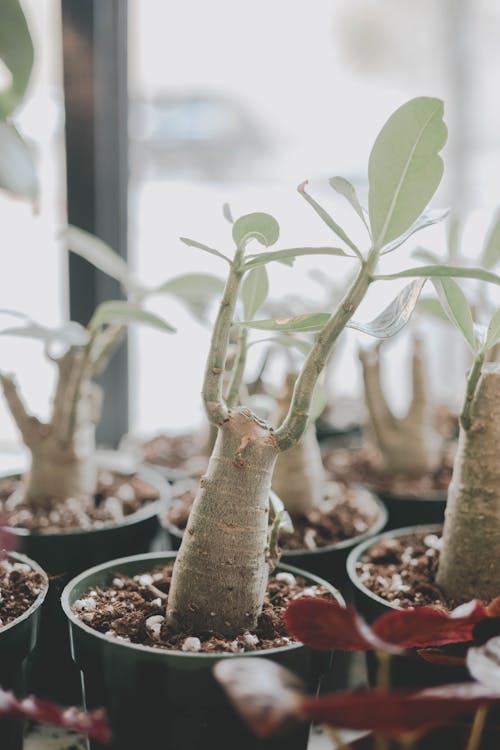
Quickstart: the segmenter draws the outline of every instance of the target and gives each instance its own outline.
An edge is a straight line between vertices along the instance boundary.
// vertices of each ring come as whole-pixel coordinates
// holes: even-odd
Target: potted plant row
[[[81,574],[65,588],[62,602],[71,627],[74,659],[82,671],[87,708],[101,702],[108,709],[117,747],[123,749],[152,741],[167,727],[169,747],[198,747],[202,738],[221,747],[233,747],[237,738],[223,698],[210,673],[214,662],[268,654],[274,661],[293,664],[310,686],[321,670],[315,655],[296,642],[283,642],[282,611],[287,599],[296,598],[312,587],[319,598],[332,598],[332,588],[307,574],[288,570],[272,575],[278,557],[277,531],[282,520],[280,514],[269,524],[269,503],[274,465],[280,456],[298,443],[307,428],[316,384],[337,338],[349,324],[380,337],[396,333],[408,321],[427,278],[455,276],[484,277],[483,270],[427,265],[384,275],[378,268],[381,256],[396,249],[414,233],[430,224],[423,211],[440,183],[443,167],[439,153],[446,141],[442,101],[418,97],[399,108],[382,129],[369,156],[369,223],[351,184],[344,182],[344,193],[369,230],[368,250],[363,252],[302,186],[298,189],[341,241],[341,247],[249,251],[249,241],[256,240],[266,247],[277,243],[280,230],[274,217],[259,213],[242,216],[232,224],[233,256],[199,242],[195,244],[228,265],[227,279],[213,330],[204,378],[203,398],[207,416],[217,431],[215,446],[199,488],[175,563],[166,565],[167,555],[140,556],[108,563]],[[236,322],[237,330],[255,327],[290,333],[305,331],[318,333],[297,376],[287,413],[279,426],[273,428],[243,404],[229,405],[223,395],[228,345]],[[237,301],[247,274],[270,263],[316,252],[348,258],[357,265],[357,273],[334,312],[305,314],[285,319],[235,321]],[[413,279],[378,318],[364,325],[352,319],[372,282],[404,278]],[[262,295],[262,284],[253,283],[255,299]],[[258,747],[247,734],[241,746]],[[232,371],[237,381],[242,377],[241,367]],[[276,618],[268,610],[273,598]],[[277,627],[271,639],[270,621]],[[297,747],[306,740],[297,736]],[[204,684],[201,695],[195,686]]]

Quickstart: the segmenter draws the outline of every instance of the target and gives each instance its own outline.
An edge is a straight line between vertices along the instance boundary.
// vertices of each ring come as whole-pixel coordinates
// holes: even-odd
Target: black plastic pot
[[[18,696],[25,694],[25,670],[26,658],[36,644],[41,607],[47,594],[48,580],[46,585],[28,610],[16,620],[0,629],[0,686],[4,689],[13,691]],[[0,749],[5,750],[22,750],[24,725],[20,719],[0,719]],[[37,563],[22,555],[10,552],[9,557],[17,561],[28,565],[47,579],[45,573]]]
[[[368,549],[388,537],[394,538],[424,531],[430,534],[441,533],[442,525],[420,525],[387,531],[360,544],[352,550],[347,560],[347,572],[351,581],[354,593],[354,604],[362,616],[370,623],[380,616],[392,610],[400,608],[391,604],[374,593],[361,582],[356,570],[357,564]],[[391,684],[396,687],[429,687],[450,682],[462,682],[471,679],[465,667],[450,667],[431,664],[423,660],[415,651],[408,656],[391,658]],[[367,653],[367,664],[370,684],[375,684],[376,665],[373,654]]]
[[[365,483],[364,486],[379,497],[387,508],[388,514],[387,530],[398,529],[404,527],[416,525],[443,524],[447,497],[447,493],[438,491],[426,496],[419,497],[407,495],[403,495],[382,491],[371,485]]]
[[[23,528],[10,528],[11,532],[19,538],[23,551],[41,565],[49,575],[49,590],[41,613],[39,637],[36,648],[28,660],[27,681],[29,691],[40,697],[66,704],[78,704],[81,700],[80,676],[71,658],[67,622],[60,605],[60,596],[64,587],[75,575],[92,566],[120,556],[148,551],[158,530],[157,512],[159,505],[169,492],[168,486],[161,477],[148,468],[143,468],[138,472],[142,478],[155,486],[161,494],[161,498],[127,517],[120,523],[96,529],[44,534],[31,533]]]
[[[252,658],[252,654],[199,654],[175,652],[132,644],[110,638],[88,627],[74,615],[71,609],[73,603],[90,589],[108,584],[110,576],[117,572],[131,576],[150,571],[154,566],[174,559],[176,553],[152,553],[118,560],[98,566],[80,575],[68,584],[63,593],[62,604],[70,623],[73,658],[82,671],[85,705],[87,709],[103,706],[108,713],[114,738],[111,750],[133,750],[160,747],[164,750],[202,750],[212,748],[219,750],[306,750],[309,728],[305,726],[288,736],[266,740],[258,739],[246,729],[232,709],[212,674],[212,666],[221,659],[238,657]],[[284,665],[302,677],[311,692],[317,691],[321,675],[330,670],[331,656],[330,652],[316,652],[299,643],[285,647],[252,653],[264,656]],[[283,570],[304,576],[314,584],[326,582],[289,566],[279,566]],[[90,740],[89,748],[100,750],[101,745]],[[336,591],[330,587],[338,600],[343,601]]]
[[[314,550],[282,550],[281,559],[283,563],[294,565],[326,580],[339,589],[345,598],[349,598],[350,592],[349,580],[346,571],[346,560],[349,553],[357,544],[372,537],[385,528],[387,521],[387,512],[385,506],[376,496],[371,493],[378,510],[378,517],[368,531],[353,538]],[[160,504],[159,519],[162,529],[162,536],[165,549],[179,550],[184,531],[168,521],[167,514],[168,500]]]

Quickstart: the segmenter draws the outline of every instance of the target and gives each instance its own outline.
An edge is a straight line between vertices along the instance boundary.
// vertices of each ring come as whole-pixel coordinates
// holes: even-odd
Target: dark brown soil
[[[371,591],[393,605],[403,608],[430,605],[449,610],[464,602],[447,600],[435,583],[435,575],[437,570],[441,540],[437,534],[424,532],[405,536],[383,538],[381,542],[367,550],[356,568],[361,582]]]
[[[171,469],[178,469],[184,471],[187,475],[199,477],[205,471],[208,464],[208,456],[203,453],[203,441],[201,436],[196,434],[176,435],[160,434],[143,445],[143,454],[145,462]]]
[[[406,497],[423,498],[441,494],[446,492],[451,479],[454,455],[456,448],[454,443],[449,445],[443,455],[441,465],[435,473],[416,479],[390,474],[385,474],[377,468],[378,453],[373,447],[366,445],[356,450],[336,449],[332,451],[324,457],[325,466],[333,472],[338,479],[348,482],[359,482],[371,487],[378,492],[383,492]]]
[[[26,564],[7,557],[0,560],[0,629],[21,616],[26,610],[30,608],[47,584],[46,578],[40,573],[33,570]]]
[[[31,507],[24,502],[21,479],[4,478],[0,480],[0,517],[5,526],[24,528],[41,533],[54,533],[79,529],[94,529],[121,522],[124,518],[139,510],[149,503],[160,498],[157,488],[135,475],[124,475],[108,471],[100,470],[98,478],[98,486],[94,498],[86,506],[80,500],[69,498],[54,505],[50,510]]]
[[[348,486],[342,483],[330,481],[325,485],[325,499],[320,507],[311,511],[307,514],[293,519],[294,533],[280,533],[280,547],[284,550],[314,550],[356,537],[366,532],[376,520],[378,511],[370,495],[361,489]],[[177,482],[174,486],[173,497],[167,512],[167,521],[181,531],[185,529],[198,485],[196,480],[188,479]]]
[[[109,588],[92,590],[74,604],[73,611],[83,622],[98,631],[112,637],[151,647],[188,652],[245,652],[285,646],[294,641],[287,634],[283,620],[283,612],[290,601],[301,596],[317,596],[331,599],[331,594],[325,587],[308,584],[304,579],[288,573],[278,573],[270,577],[264,606],[256,631],[245,633],[230,641],[212,632],[199,633],[194,636],[189,633],[170,633],[164,618],[167,603],[173,563],[164,566],[158,567],[150,572],[130,578],[118,573],[111,579]]]

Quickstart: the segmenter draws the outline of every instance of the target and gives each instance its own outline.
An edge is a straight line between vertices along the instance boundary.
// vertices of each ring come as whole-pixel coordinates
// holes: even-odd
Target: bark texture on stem
[[[459,446],[454,465],[452,480],[449,488],[443,537],[443,544],[438,569],[437,582],[447,596],[457,601],[478,598],[486,601],[500,594],[500,463],[499,459],[500,437],[500,365],[495,363],[485,366],[477,387],[471,411],[471,424],[469,429],[460,428]]]
[[[316,435],[315,425],[311,424],[306,430],[299,442],[287,451],[280,453],[277,460],[273,476],[272,487],[284,504],[285,508],[292,517],[306,514],[321,503],[324,495],[325,475],[319,446]],[[281,421],[289,406],[296,376],[290,372],[287,376],[284,392],[278,404],[277,423]]]
[[[262,424],[247,408],[230,411],[227,419],[221,427],[207,471],[202,478],[174,568],[169,597],[168,622],[171,627],[192,632],[214,631],[229,637],[255,627],[262,607],[268,578],[268,528],[269,494],[273,469],[278,452],[272,430]]]
[[[413,349],[412,364],[412,381],[413,391],[410,406],[406,415],[400,419],[395,416],[388,405],[382,386],[381,378],[379,350],[361,351],[359,357],[362,365],[366,404],[369,420],[370,433],[380,454],[381,468],[384,472],[415,478],[422,477],[435,471],[441,463],[443,442],[439,434],[433,425],[431,409],[426,396],[425,374],[421,344],[415,340]]]

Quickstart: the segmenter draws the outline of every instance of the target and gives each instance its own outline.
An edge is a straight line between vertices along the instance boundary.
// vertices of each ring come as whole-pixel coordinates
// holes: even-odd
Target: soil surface
[[[21,478],[0,478],[0,517],[5,526],[24,528],[41,533],[53,533],[83,529],[97,529],[107,525],[119,523],[126,517],[159,498],[159,493],[156,488],[136,475],[124,475],[101,469],[98,476],[98,486],[94,496],[86,506],[80,499],[70,498],[56,504],[48,510],[44,508],[33,508],[24,502],[23,486]]]
[[[367,444],[356,450],[336,449],[325,455],[323,459],[326,467],[335,474],[338,479],[348,482],[359,482],[371,487],[377,492],[384,492],[405,497],[420,498],[426,498],[446,493],[451,479],[456,443],[448,445],[443,455],[440,467],[432,474],[416,479],[409,478],[401,475],[385,474],[376,467],[379,459],[378,452],[372,447]]]
[[[198,434],[172,435],[161,434],[151,439],[143,445],[143,457],[146,462],[169,469],[183,470],[188,475],[198,477],[202,475],[207,467],[209,457],[203,453],[202,438]]]
[[[378,509],[370,495],[363,489],[350,486],[340,482],[328,481],[325,484],[325,496],[322,505],[312,510],[307,514],[293,519],[294,532],[280,534],[280,547],[284,550],[296,550],[303,549],[312,551],[347,539],[351,539],[364,533],[369,529],[378,517]],[[176,482],[173,488],[173,496],[167,512],[165,521],[171,524],[181,531],[185,530],[198,485],[197,480],[189,479]]]
[[[304,596],[317,596],[331,599],[331,594],[326,587],[310,584],[304,579],[285,572],[270,576],[264,607],[255,631],[245,633],[230,641],[212,632],[197,633],[195,637],[189,633],[170,633],[166,623],[165,616],[173,563],[163,566],[157,567],[149,573],[138,575],[131,578],[118,573],[111,578],[109,588],[104,589],[96,588],[74,603],[73,611],[77,617],[94,629],[111,637],[151,647],[188,652],[229,652],[238,653],[287,646],[294,641],[287,634],[283,620],[284,610],[291,600]]]
[[[13,558],[0,558],[0,629],[24,614],[26,610],[30,608],[47,584],[46,578],[40,573],[31,569],[30,565],[17,561]]]
[[[452,609],[463,602],[446,599],[435,582],[441,543],[441,538],[437,534],[424,532],[395,538],[388,536],[369,549],[357,565],[357,571],[361,582],[371,591],[393,605],[403,608],[431,605],[446,610]]]

